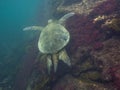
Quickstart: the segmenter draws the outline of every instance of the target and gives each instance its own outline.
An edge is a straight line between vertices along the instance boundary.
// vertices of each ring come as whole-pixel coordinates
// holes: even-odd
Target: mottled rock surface
[[[68,0],[65,0],[64,2],[57,7],[57,11],[60,12],[75,12],[81,14],[89,14],[92,10],[94,7],[103,2],[107,0],[77,0],[79,1],[73,0],[71,4],[67,5],[66,4],[71,2],[69,1],[68,3]],[[73,4],[73,2],[74,2],[74,3]],[[76,2],[77,2],[77,3],[76,4]]]

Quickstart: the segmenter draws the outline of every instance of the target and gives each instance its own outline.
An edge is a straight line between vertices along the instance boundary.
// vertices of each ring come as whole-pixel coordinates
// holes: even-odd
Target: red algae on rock
[[[95,16],[96,15],[104,15],[102,14],[106,15],[118,12],[119,8],[120,10],[119,4],[119,0],[108,0],[104,2],[99,5],[98,5],[95,7],[94,8],[92,12],[90,13]]]
[[[69,46],[71,47],[70,50],[71,48],[70,52],[73,52],[77,50],[79,46],[80,47],[85,46],[90,46],[88,47],[94,48],[95,46],[94,44],[97,42],[99,42],[99,46],[101,42],[101,45],[102,45],[101,41],[104,39],[104,33],[103,33],[99,30],[101,29],[99,25],[96,25],[92,23],[93,21],[91,17],[87,16],[75,15],[77,16],[75,16],[71,18],[67,21],[66,26],[68,30],[69,31],[71,36],[71,40]],[[97,43],[96,45],[98,45]]]
[[[105,32],[110,29],[108,27],[106,31],[105,29],[107,28],[103,28],[102,25],[103,23],[104,25],[104,21],[100,22],[102,23],[97,22],[99,23],[94,23],[95,16],[96,17],[102,15],[106,17],[105,20],[111,18],[116,18],[114,17],[119,16],[119,1],[117,0],[107,0],[100,4],[95,7],[94,8],[90,13],[90,14],[86,16],[87,15],[83,15],[77,14],[69,19],[68,19],[66,23],[66,27],[70,33],[71,37],[71,40],[69,45],[68,46],[69,50],[74,53],[77,49],[79,47],[84,46],[88,46],[92,48],[94,50],[99,49],[97,48],[102,48],[103,46],[102,42],[105,40],[108,34],[108,33]]]
[[[105,80],[109,80],[112,79],[113,81],[114,86],[117,86],[115,87],[120,88],[120,70],[119,72],[120,66],[119,67],[120,63],[120,40],[118,39],[113,38],[111,39],[110,39],[106,41],[103,42],[104,46],[103,49],[98,52],[99,51],[92,51],[91,53],[94,58],[95,58],[96,62],[100,62],[102,63],[101,67],[103,71],[102,72],[103,77]],[[119,90],[118,88],[117,90]]]
[[[120,90],[120,65],[119,64],[114,66],[113,66],[109,69],[109,73],[111,76],[112,77],[114,86],[118,89],[116,90]]]

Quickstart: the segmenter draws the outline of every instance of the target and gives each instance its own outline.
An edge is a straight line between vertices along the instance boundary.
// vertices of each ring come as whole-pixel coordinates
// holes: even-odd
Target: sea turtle
[[[60,19],[58,21],[54,21],[51,19],[48,20],[48,25],[44,26],[46,27],[36,26],[30,26],[26,27],[23,29],[24,31],[29,30],[39,30],[41,31],[40,36],[38,42],[38,48],[41,53],[46,54],[47,54],[47,63],[48,73],[50,73],[52,66],[53,64],[54,70],[55,73],[58,65],[58,60],[62,60],[65,63],[70,66],[71,65],[69,56],[68,56],[66,51],[64,47],[67,45],[70,39],[70,35],[66,28],[64,27],[64,23],[66,20],[67,19],[75,14],[76,13],[70,12],[72,13],[69,13],[65,15]]]

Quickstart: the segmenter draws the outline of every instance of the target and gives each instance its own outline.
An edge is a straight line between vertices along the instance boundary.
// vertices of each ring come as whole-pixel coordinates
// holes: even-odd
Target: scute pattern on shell
[[[49,24],[48,24],[41,33],[40,36],[38,43],[39,49],[42,53],[56,53],[57,52],[65,46],[69,41],[70,36],[68,31],[66,30],[64,26],[61,25],[54,22],[53,22]]]

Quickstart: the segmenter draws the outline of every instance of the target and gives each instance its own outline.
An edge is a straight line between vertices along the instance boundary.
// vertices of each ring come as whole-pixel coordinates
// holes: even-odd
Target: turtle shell
[[[58,52],[60,50],[65,46],[66,46],[69,41],[70,37],[69,33],[66,29],[65,27],[60,24],[59,24],[52,22],[53,23],[49,23],[43,30],[40,35],[38,43],[38,47],[40,51],[40,52],[45,53],[50,53],[50,54]]]

